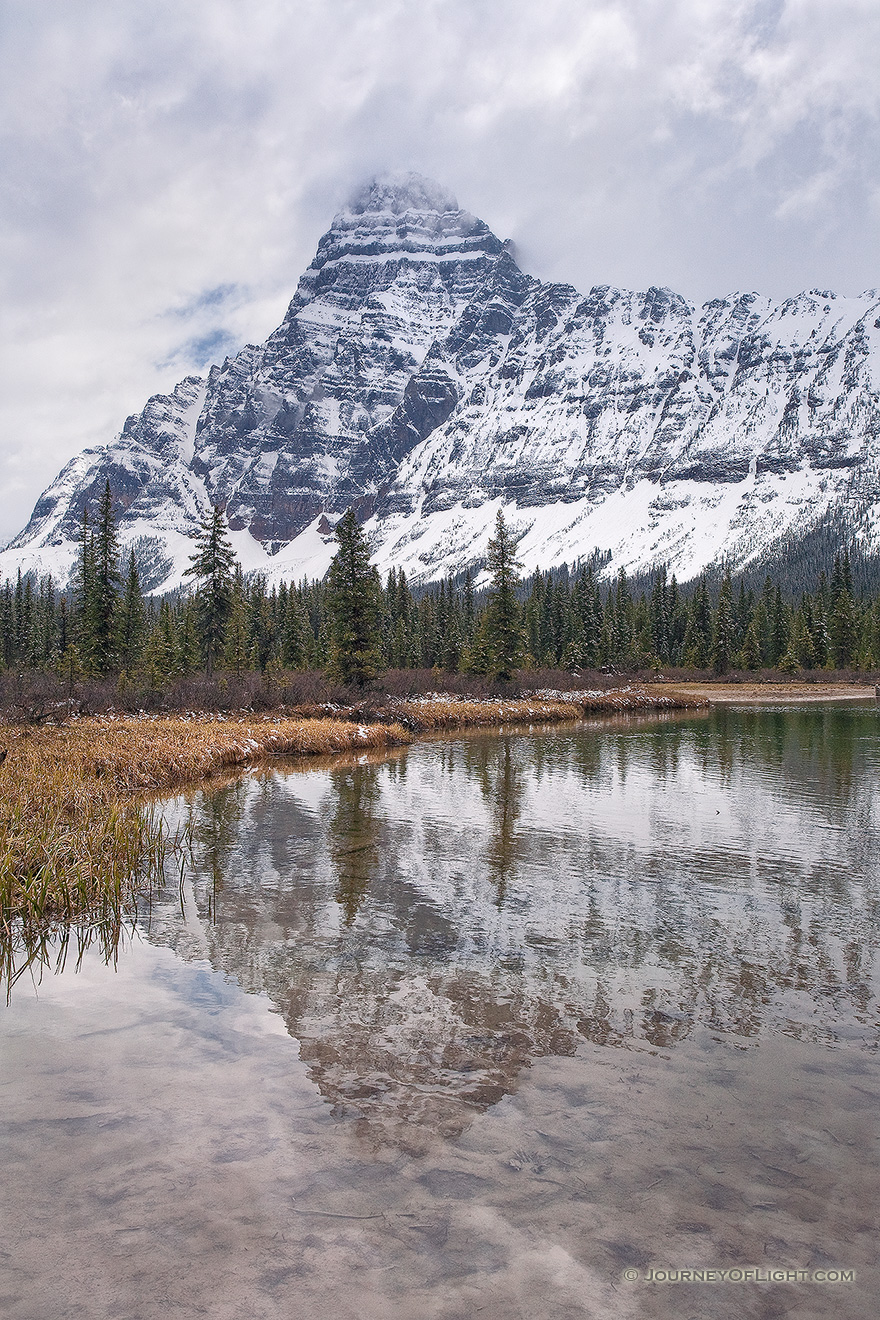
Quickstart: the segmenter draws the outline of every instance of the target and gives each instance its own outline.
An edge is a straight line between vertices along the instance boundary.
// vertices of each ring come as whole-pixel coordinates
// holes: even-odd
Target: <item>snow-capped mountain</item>
[[[426,581],[480,562],[499,507],[519,538],[519,556],[527,571],[610,551],[607,573],[665,563],[684,580],[722,559],[739,568],[832,522],[872,551],[880,548],[876,511],[880,494],[880,293],[845,298],[815,290],[778,304],[751,292],[712,301],[698,310],[666,288],[634,293],[600,285],[584,295],[567,285],[545,284],[521,272],[511,249],[434,182],[411,175],[372,183],[333,220],[277,331],[211,370],[206,382],[191,377],[129,419],[115,442],[78,454],[41,496],[28,525],[0,556],[0,576],[31,568],[65,581],[73,567],[83,506],[111,479],[123,546],[134,545],[151,589],[167,589],[180,582],[197,525],[212,503],[224,503],[241,563],[276,580],[321,575],[334,554],[333,523],[352,504],[365,522],[380,568],[403,567],[414,581]]]

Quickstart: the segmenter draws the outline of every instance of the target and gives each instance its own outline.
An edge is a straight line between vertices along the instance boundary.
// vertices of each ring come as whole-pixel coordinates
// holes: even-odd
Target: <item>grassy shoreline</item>
[[[737,704],[760,705],[803,704],[827,701],[868,701],[875,698],[875,686],[870,684],[790,680],[786,682],[740,680],[733,682],[717,679],[711,682],[693,681],[677,685],[693,696],[705,698],[709,705],[732,705]],[[662,685],[648,683],[647,691],[659,691]]]
[[[708,704],[705,697],[669,687],[651,691],[642,686],[600,692],[546,692],[524,698],[471,700],[440,694],[386,701],[380,709],[313,710],[285,715],[85,716],[50,725],[0,725],[0,745],[8,752],[0,770],[0,938],[8,944],[14,923],[35,928],[96,917],[122,919],[140,894],[161,877],[166,849],[176,844],[167,838],[152,798],[280,754],[302,756],[374,750],[410,743],[421,732],[512,723],[575,720],[588,713],[699,708]]]

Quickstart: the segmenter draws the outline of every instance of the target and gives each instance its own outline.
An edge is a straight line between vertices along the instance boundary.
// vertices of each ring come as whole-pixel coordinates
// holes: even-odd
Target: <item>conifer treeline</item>
[[[84,516],[77,582],[69,596],[56,590],[50,578],[19,577],[0,586],[0,669],[55,671],[71,684],[86,675],[111,676],[157,689],[176,678],[211,670],[230,672],[326,669],[345,681],[372,676],[383,668],[431,668],[509,678],[513,666],[576,669],[648,669],[661,666],[716,670],[778,668],[791,673],[818,668],[880,670],[880,597],[856,597],[847,552],[839,554],[829,580],[822,572],[813,590],[790,602],[768,576],[761,591],[734,584],[729,573],[713,593],[704,577],[684,590],[660,568],[648,589],[635,595],[623,572],[610,584],[599,582],[592,565],[537,574],[517,585],[512,543],[500,517],[487,564],[494,584],[487,597],[475,591],[470,575],[412,592],[403,572],[392,570],[381,584],[351,515],[347,515],[348,550],[340,523],[340,555],[326,580],[269,587],[259,575],[246,581],[234,560],[220,509],[202,528],[190,570],[198,589],[159,601],[142,597],[134,555],[121,567],[108,486],[92,525]]]

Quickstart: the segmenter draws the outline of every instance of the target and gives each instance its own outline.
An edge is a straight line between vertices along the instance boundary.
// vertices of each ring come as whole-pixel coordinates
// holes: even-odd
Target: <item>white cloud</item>
[[[354,183],[375,169],[409,167],[436,175],[504,236],[512,235],[534,273],[575,283],[671,284],[696,299],[746,285],[778,294],[815,284],[853,291],[880,282],[876,268],[880,7],[868,0],[545,0],[541,6],[519,0],[279,0],[143,0],[137,5],[111,0],[7,0],[0,22],[0,144],[6,165],[2,184],[0,402],[1,539],[18,531],[39,491],[77,448],[107,439],[148,396],[201,364],[208,350],[263,337],[273,328],[335,207]]]

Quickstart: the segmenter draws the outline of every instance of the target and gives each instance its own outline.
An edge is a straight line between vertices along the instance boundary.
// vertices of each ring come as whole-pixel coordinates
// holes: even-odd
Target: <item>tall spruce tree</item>
[[[613,648],[612,660],[618,664],[625,664],[630,660],[634,635],[634,619],[632,595],[625,570],[621,567],[615,584],[612,628]]]
[[[336,526],[336,537],[339,547],[328,571],[326,605],[329,618],[330,652],[328,659],[328,673],[341,682],[361,686],[379,673],[382,666],[380,630],[381,606],[381,583],[377,571],[371,563],[369,548],[352,509],[348,509]]]
[[[734,652],[736,648],[736,618],[731,578],[729,570],[725,572],[719,596],[718,605],[715,616],[712,659],[715,670],[718,674],[725,674],[730,669]]]
[[[120,656],[119,633],[119,611],[122,582],[119,566],[119,552],[109,479],[107,479],[101,499],[93,545],[92,578],[90,598],[87,608],[91,666],[102,676],[118,668]]]
[[[706,577],[702,575],[699,580],[691,602],[687,626],[683,642],[685,663],[701,669],[706,668],[710,662],[712,650],[712,612]]]
[[[206,517],[196,537],[196,551],[190,558],[190,566],[183,575],[194,577],[198,583],[196,593],[198,637],[208,676],[212,676],[217,658],[222,654],[226,627],[231,607],[233,570],[235,556],[229,540],[224,513],[220,506],[214,506],[211,513]]]
[[[225,633],[224,665],[239,678],[243,669],[249,668],[251,653],[247,594],[241,567],[237,563],[231,590],[229,615]]]
[[[5,668],[13,664],[15,656],[15,616],[13,588],[11,582],[7,579],[0,594],[0,665]]]
[[[850,593],[845,586],[841,586],[829,620],[829,635],[831,658],[836,669],[848,669],[853,665],[858,647],[858,618],[856,609]]]
[[[665,565],[655,572],[651,595],[650,608],[652,643],[653,654],[660,660],[668,659],[669,641],[669,621],[667,607],[667,575]]]
[[[91,621],[91,605],[94,575],[93,565],[94,559],[94,540],[90,525],[88,505],[84,504],[79,541],[79,558],[75,575],[73,596],[74,606],[75,638],[79,660],[85,667],[89,667],[92,656]]]
[[[495,536],[488,542],[486,566],[491,576],[489,596],[483,620],[489,669],[494,677],[507,680],[522,660],[524,640],[520,609],[516,594],[519,564],[515,557],[515,545],[500,509],[496,518]]]
[[[463,616],[464,638],[465,645],[469,645],[473,636],[475,617],[475,610],[473,580],[472,572],[469,566],[466,572],[463,593]]]
[[[146,622],[144,604],[134,550],[130,551],[127,576],[120,608],[119,627],[120,659],[124,668],[129,670],[136,666],[142,654],[145,642]]]
[[[282,648],[281,655],[282,662],[286,667],[301,670],[308,666],[313,640],[308,615],[299,593],[292,587],[288,591],[287,605],[283,624],[281,644]]]

